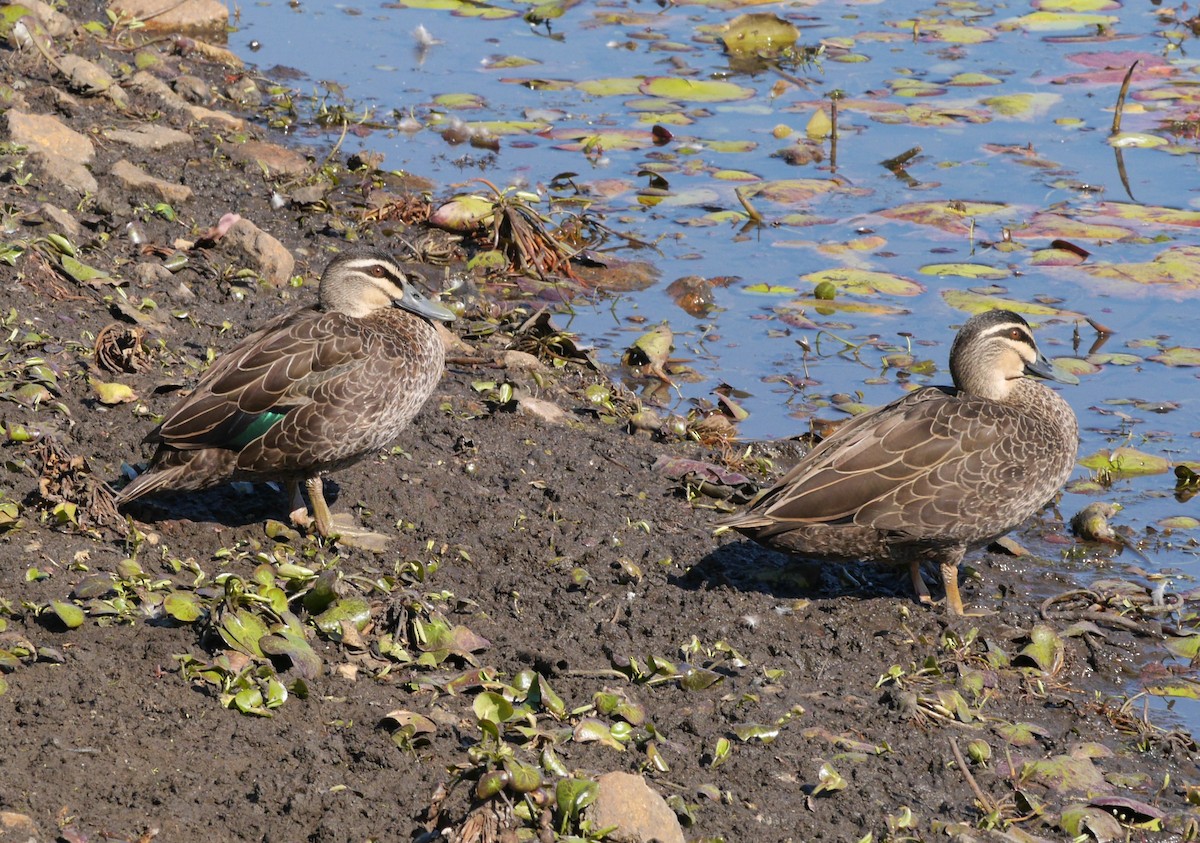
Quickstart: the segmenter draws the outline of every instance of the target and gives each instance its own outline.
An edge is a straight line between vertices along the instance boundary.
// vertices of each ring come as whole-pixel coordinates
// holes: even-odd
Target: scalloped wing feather
[[[363,345],[351,321],[339,313],[325,313],[309,308],[283,317],[254,333],[216,362],[190,395],[172,409],[154,434],[154,440],[181,450],[231,446],[263,412],[282,412],[308,401],[305,384],[309,378],[349,364],[362,355]]]

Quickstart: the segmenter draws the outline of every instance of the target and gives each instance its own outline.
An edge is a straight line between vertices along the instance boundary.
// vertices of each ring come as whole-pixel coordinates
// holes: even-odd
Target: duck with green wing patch
[[[966,551],[1000,537],[1030,517],[1054,496],[1074,468],[1078,444],[1077,420],[1069,405],[1054,391],[1025,375],[1078,384],[1072,375],[1056,372],[1036,346],[1030,327],[1022,317],[1009,311],[993,310],[970,317],[957,334],[949,358],[954,387],[928,386],[848,421],[812,449],[789,473],[725,525],[767,546],[818,561],[875,561],[909,566],[913,585],[923,603],[930,600],[919,569],[923,560],[938,562],[951,614],[963,614],[956,570]]]
[[[218,359],[191,393],[172,409],[144,441],[158,446],[148,469],[117,493],[122,507],[148,494],[199,490],[236,480],[286,482],[293,507],[293,522],[306,525],[313,521],[320,536],[341,535],[344,541],[372,533],[334,523],[323,494],[322,475],[351,465],[389,444],[432,394],[444,368],[444,345],[432,320],[452,321],[453,313],[417,292],[393,257],[379,250],[359,249],[334,256],[320,280],[318,303],[269,322]],[[303,480],[311,505],[311,520],[299,492]]]

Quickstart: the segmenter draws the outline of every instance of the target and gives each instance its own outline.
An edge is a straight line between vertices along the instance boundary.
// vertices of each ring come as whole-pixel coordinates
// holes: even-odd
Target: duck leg
[[[965,553],[965,548],[956,548],[944,554],[939,561],[942,578],[946,594],[946,603],[951,614],[961,617],[964,613],[963,605],[958,585],[958,567]]]
[[[339,543],[345,546],[377,552],[381,552],[385,550],[389,541],[388,537],[355,525],[350,515],[343,513],[336,516],[332,515],[323,494],[323,483],[320,475],[305,479],[305,486],[309,499],[313,518],[318,534],[324,538],[336,536]]]
[[[909,566],[910,575],[913,587],[919,602],[924,605],[929,605],[933,602],[927,587],[923,579],[921,572],[921,559],[912,559]]]

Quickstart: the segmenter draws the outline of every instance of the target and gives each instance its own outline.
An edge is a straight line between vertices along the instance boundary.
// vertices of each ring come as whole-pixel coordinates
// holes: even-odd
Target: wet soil
[[[90,168],[102,185],[96,196],[72,196],[31,160],[22,171],[9,162],[1,185],[21,256],[0,266],[4,322],[5,501],[18,503],[20,523],[0,534],[0,722],[7,724],[0,774],[0,839],[31,822],[33,839],[417,840],[464,823],[480,773],[502,765],[482,735],[477,707],[486,690],[526,699],[532,713],[503,731],[511,757],[541,769],[550,795],[564,775],[639,772],[676,808],[688,840],[1067,839],[1068,807],[1096,805],[1074,832],[1105,839],[1181,839],[1191,823],[1200,775],[1191,737],[1124,699],[1142,675],[1169,672],[1155,638],[1098,619],[1039,615],[1041,600],[1073,587],[1056,560],[1064,525],[1052,507],[1016,537],[1039,553],[1020,559],[984,552],[971,557],[963,598],[981,617],[954,618],[913,601],[902,571],[801,566],[733,537],[712,538],[718,504],[654,467],[666,456],[720,463],[731,449],[641,431],[589,398],[589,385],[624,394],[608,374],[574,363],[529,372],[505,355],[521,317],[537,305],[489,300],[486,283],[455,327],[467,344],[455,347],[438,391],[392,449],[333,476],[332,506],[394,538],[378,555],[263,526],[287,515],[281,490],[240,486],[149,503],[135,510],[137,536],[103,510],[99,480],[119,485],[123,465],[145,458],[139,441],[203,367],[209,348],[219,353],[268,317],[308,302],[314,285],[274,288],[237,275],[242,265],[199,235],[232,211],[281,240],[311,280],[348,235],[399,251],[387,232],[404,226],[367,221],[373,190],[402,198],[412,185],[313,147],[305,176],[273,178],[218,151],[229,133],[169,112],[137,91],[125,112],[104,98],[73,93],[37,53],[5,52],[3,73],[31,112],[52,114],[79,132],[151,121],[189,131],[197,143],[186,154],[98,146]],[[322,665],[301,685],[286,658],[256,663],[293,689],[269,717],[242,714],[187,663],[217,664],[227,649],[217,629],[235,602],[221,587],[279,572],[284,562],[334,572],[340,596],[364,596],[371,616],[349,629],[319,631],[298,597],[291,605]],[[168,221],[108,175],[121,156],[195,191]],[[82,226],[71,238],[83,262],[112,273],[117,284],[86,285],[66,274],[44,236],[56,227],[42,203],[57,206]],[[211,107],[238,111],[222,94],[232,71],[177,50],[169,39],[152,46],[166,80],[185,70],[208,80]],[[416,662],[387,652],[388,640],[419,650],[414,622],[441,618],[482,638]],[[93,338],[111,324],[146,330],[138,371],[106,371],[97,359]],[[557,422],[491,399],[479,381],[507,382],[566,411]],[[76,32],[60,44],[118,69],[129,49]],[[196,591],[204,616],[184,623],[162,610],[163,593]],[[523,671],[535,671],[564,704],[538,706],[513,690]],[[337,182],[317,204],[270,201],[334,172]],[[98,400],[92,381],[125,383],[138,400],[107,406]],[[409,741],[397,740],[397,711],[427,717],[430,730]],[[100,573],[120,587],[106,614],[85,587]],[[187,267],[166,275],[135,271],[182,250]],[[1165,812],[1167,832],[1133,828],[1146,807]],[[595,725],[630,725],[628,740],[588,740]],[[13,388],[34,381],[48,386],[37,406],[13,397]],[[1050,655],[1023,653],[1035,628],[1051,631]],[[15,433],[21,427],[58,446],[56,461]],[[253,112],[244,137],[282,143]],[[1100,797],[1132,799],[1120,826]],[[87,610],[69,629],[54,600]],[[38,382],[29,358],[42,358],[56,377]],[[617,697],[642,715],[614,713],[603,700]],[[489,318],[498,330],[485,336],[468,329]],[[768,450],[783,468],[793,449]],[[491,801],[524,801],[509,789]],[[73,520],[57,503],[80,503]]]

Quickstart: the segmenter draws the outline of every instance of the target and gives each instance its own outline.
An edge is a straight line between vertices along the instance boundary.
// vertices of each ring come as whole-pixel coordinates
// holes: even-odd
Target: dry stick
[[[996,806],[983,792],[969,770],[965,760],[955,740],[950,738],[949,743],[956,761],[963,776],[968,785],[975,795],[987,815],[996,812]]]
[[[839,92],[836,91],[831,94],[830,103],[831,135],[831,151],[830,162],[831,172],[835,174],[837,173],[838,127],[838,108]]]
[[[1116,136],[1120,131],[1123,114],[1123,110],[1126,97],[1131,81],[1132,74],[1139,61],[1135,61],[1128,70],[1125,76],[1117,99],[1112,125],[1111,134]]]

